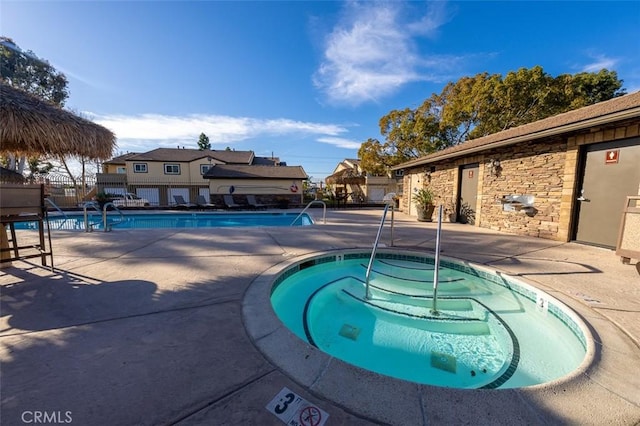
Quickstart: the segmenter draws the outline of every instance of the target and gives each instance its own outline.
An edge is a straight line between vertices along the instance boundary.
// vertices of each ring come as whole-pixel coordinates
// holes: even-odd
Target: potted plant
[[[423,188],[413,193],[412,200],[416,203],[418,216],[418,221],[422,221],[431,222],[433,213],[435,208],[435,205],[433,201],[434,197],[433,192],[429,189]]]

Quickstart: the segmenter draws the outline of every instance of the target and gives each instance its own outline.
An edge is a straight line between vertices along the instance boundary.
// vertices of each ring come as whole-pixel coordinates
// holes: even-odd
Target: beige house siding
[[[594,128],[568,135],[558,135],[545,140],[527,141],[470,155],[440,161],[405,169],[404,184],[406,189],[402,200],[403,206],[409,206],[409,214],[416,216],[415,208],[411,205],[410,195],[421,186],[432,188],[436,196],[436,205],[443,204],[449,213],[453,210],[458,196],[459,166],[479,162],[478,197],[476,204],[476,226],[522,235],[526,235],[561,241],[570,241],[576,200],[579,169],[580,146],[631,138],[639,136],[639,124],[637,120],[608,128]],[[535,212],[505,211],[500,201],[504,195],[534,195]],[[492,176],[490,162],[494,159],[500,160],[501,170],[498,176]]]
[[[246,195],[255,195],[258,202],[271,205],[278,205],[281,200],[287,200],[290,205],[301,205],[303,202],[303,180],[299,179],[274,179],[262,180],[256,179],[252,180],[242,179],[218,179],[211,179],[209,189],[211,196],[211,200],[222,205],[223,203],[223,195],[230,194],[231,187],[233,187],[233,196],[237,203],[244,204]]]
[[[231,186],[234,186],[234,194],[265,194],[284,195],[295,194],[302,195],[303,181],[299,179],[277,179],[261,180],[257,179],[253,180],[241,179],[224,179],[219,178],[210,180],[210,194],[228,194]],[[293,185],[297,188],[297,192],[291,191]]]
[[[111,163],[113,164],[104,164],[103,167],[103,173],[108,174],[119,174],[118,169],[122,168],[126,168],[126,167],[125,163],[119,164],[115,164]]]
[[[146,161],[132,161],[127,163],[127,176],[129,184],[134,185],[152,182],[160,184],[204,184],[206,183],[199,171],[199,162],[188,163],[186,162],[176,162],[168,161],[164,162]],[[179,165],[180,169],[180,174],[165,174],[165,165],[174,164]],[[147,164],[147,173],[134,172],[134,164]]]

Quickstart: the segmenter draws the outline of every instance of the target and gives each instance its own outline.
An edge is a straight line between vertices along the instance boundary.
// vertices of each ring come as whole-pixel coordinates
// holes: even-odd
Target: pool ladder
[[[439,276],[440,255],[441,233],[443,206],[440,204],[438,211],[438,217],[434,265],[433,301],[432,302],[431,315],[439,315],[439,311],[437,309],[437,295]],[[367,300],[371,300],[370,289],[370,275],[375,258],[386,216],[390,206],[392,210],[391,229],[391,246],[393,246],[393,226],[394,222],[393,217],[393,204],[386,204],[379,226],[369,262],[367,268],[365,279],[365,297]]]
[[[115,225],[124,222],[125,218],[124,214],[111,202],[106,202],[101,211],[98,203],[94,201],[90,201],[85,203],[83,208],[84,212],[84,216],[85,232],[93,232],[94,227],[102,223],[104,232],[111,232],[113,225]],[[89,218],[88,209],[92,208],[98,212],[102,216],[102,221],[94,222],[89,222]],[[119,220],[111,222],[108,222],[108,217],[107,213],[108,207],[112,207],[120,216]]]
[[[370,276],[375,257],[386,218],[389,208],[391,208],[391,237],[390,246],[393,246],[393,239],[394,217],[394,205],[391,203],[387,203],[385,206],[377,233],[374,243],[370,259],[367,268],[365,279],[365,297],[368,301],[371,297],[370,292]]]
[[[326,224],[326,204],[324,201],[318,200],[311,200],[307,205],[300,213],[292,222],[289,226],[293,226],[296,222],[309,208],[309,207],[315,203],[319,203],[322,204],[323,208],[323,223]]]
[[[58,225],[57,229],[61,229],[68,219],[67,215],[54,201],[49,198],[45,198],[45,202],[46,202],[63,216],[65,218]]]

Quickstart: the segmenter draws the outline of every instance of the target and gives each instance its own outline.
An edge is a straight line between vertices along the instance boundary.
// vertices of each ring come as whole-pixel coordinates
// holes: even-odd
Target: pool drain
[[[339,332],[339,335],[346,338],[350,339],[354,341],[357,340],[358,337],[360,333],[360,328],[347,324],[343,324]]]
[[[455,357],[450,355],[434,351],[431,351],[431,366],[445,371],[450,372],[455,374],[457,370],[457,365]]]

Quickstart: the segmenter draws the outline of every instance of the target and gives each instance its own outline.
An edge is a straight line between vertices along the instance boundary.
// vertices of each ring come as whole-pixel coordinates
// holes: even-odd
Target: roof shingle
[[[127,159],[130,161],[158,161],[189,162],[200,159],[209,157],[227,164],[251,164],[254,157],[253,151],[210,150],[187,149],[165,148],[158,148],[148,152],[135,155]]]
[[[211,167],[203,177],[211,179],[227,178],[240,179],[308,179],[307,175],[301,166],[279,166],[257,165],[239,165],[219,164]]]

